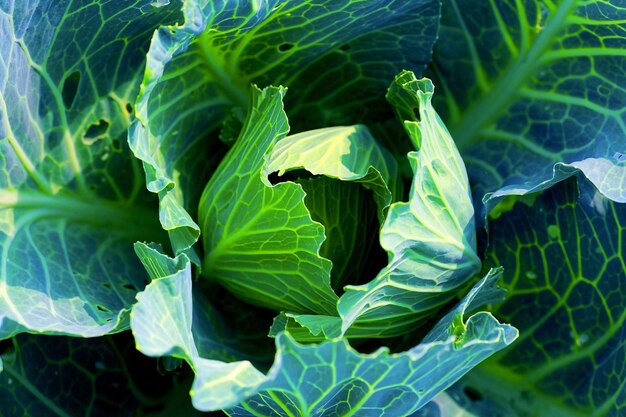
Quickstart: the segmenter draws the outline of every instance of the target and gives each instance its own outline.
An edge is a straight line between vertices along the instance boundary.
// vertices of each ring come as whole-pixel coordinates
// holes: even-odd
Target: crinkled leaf
[[[224,285],[228,290],[249,303],[277,309],[287,308],[296,311],[333,311],[337,298],[330,286],[330,262],[317,254],[324,238],[323,225],[313,222],[303,202],[304,194],[302,187],[294,183],[283,183],[272,186],[263,172],[268,154],[275,143],[286,135],[289,127],[282,106],[283,88],[269,87],[262,91],[253,86],[251,109],[239,139],[224,159],[204,190],[199,207],[199,222],[203,231],[203,245],[205,252],[202,268],[202,274]]]
[[[145,272],[130,249],[135,239],[160,239],[156,209],[149,193],[145,192],[141,166],[128,153],[126,134],[150,34],[158,24],[172,20],[176,13],[173,7],[156,7],[150,0],[132,3],[96,1],[82,5],[75,2],[38,0],[29,2],[6,0],[0,3],[0,175],[0,339],[25,331],[95,336],[127,327],[127,310],[137,289],[144,286]]]
[[[443,8],[441,35],[435,52],[433,68],[439,84],[446,93],[447,123],[466,161],[472,182],[479,193],[496,192],[485,197],[488,212],[505,195],[527,193],[544,189],[580,169],[605,196],[620,202],[626,202],[626,161],[620,155],[626,154],[626,117],[623,110],[626,106],[626,35],[626,8],[622,2],[564,0],[559,2],[498,0],[477,3],[445,0]]]
[[[321,175],[345,181],[354,181],[362,184],[367,188],[372,190],[380,212],[379,219],[384,220],[384,213],[391,202],[393,197],[390,190],[395,191],[397,171],[396,163],[391,155],[377,143],[365,125],[324,128],[292,135],[282,140],[278,141],[273,149],[265,168],[266,174],[278,171],[278,175],[283,175],[287,171],[301,168],[314,175]]]
[[[419,321],[432,314],[456,295],[456,291],[480,270],[480,261],[476,253],[474,214],[465,168],[452,139],[431,104],[433,85],[428,79],[417,80],[412,72],[403,72],[397,76],[388,93],[388,98],[404,123],[405,128],[417,151],[408,154],[414,173],[409,202],[394,203],[390,208],[381,232],[381,244],[390,255],[390,262],[370,283],[359,286],[348,286],[337,304],[342,323],[334,317],[321,317],[286,315],[311,330],[312,336],[323,335],[332,338],[344,333],[354,337],[386,337],[404,333],[414,328]]]
[[[387,208],[398,192],[401,185],[397,185],[397,165],[390,153],[383,147],[379,145],[366,126],[362,125],[332,127],[312,130],[288,136],[276,143],[265,167],[265,175],[275,172],[281,177],[288,171],[302,169],[313,175],[320,175],[344,181],[354,181],[362,184],[367,188],[373,190],[374,197],[380,212],[379,218],[383,219]]]
[[[357,181],[372,189],[380,206],[381,216],[392,197],[380,172],[389,175],[395,167],[392,160],[376,143],[364,127],[334,128],[304,133],[283,139],[288,131],[287,118],[282,107],[283,89],[270,87],[262,91],[253,86],[251,107],[240,137],[224,159],[207,185],[201,199],[199,209],[199,222],[203,231],[203,246],[205,253],[202,267],[204,276],[217,281],[246,302],[278,310],[335,314],[337,297],[330,286],[331,262],[318,254],[325,237],[323,225],[313,221],[305,204],[305,195],[301,185],[293,182],[285,182],[273,185],[268,180],[269,173],[274,170],[284,171],[296,168],[303,168],[315,174],[328,174],[342,180]]]
[[[178,322],[190,328],[186,321],[194,322],[193,335],[184,340],[179,340],[177,345],[182,350],[182,357],[198,355],[215,358],[225,361],[231,361],[240,358],[250,359],[264,366],[271,364],[271,343],[264,343],[258,339],[266,339],[265,320],[251,307],[238,305],[231,295],[225,294],[223,289],[215,287],[192,291],[193,308],[188,304],[183,312],[169,312]],[[173,260],[165,256],[159,246],[136,243],[135,251],[153,279],[182,273],[187,274],[188,258],[180,257]],[[161,300],[160,307],[163,311],[168,308],[169,297]],[[199,352],[186,351],[186,346],[193,348],[192,337]],[[162,334],[168,342],[162,344],[172,343],[172,335]],[[178,292],[188,293],[191,289],[186,287],[177,289]],[[153,292],[151,301],[153,309],[156,300]],[[145,310],[140,308],[135,315],[145,313]],[[150,353],[149,347],[144,347],[142,351]],[[142,317],[135,317],[136,320],[147,320]],[[162,349],[157,343],[155,349]],[[190,286],[186,281],[180,281]],[[157,352],[153,352],[156,357]]]
[[[370,355],[357,354],[344,340],[323,343],[319,345],[299,345],[287,334],[280,334],[276,340],[277,352],[273,367],[266,377],[246,361],[227,363],[198,355],[193,334],[203,331],[190,319],[196,306],[191,297],[191,270],[189,262],[184,255],[171,259],[154,250],[149,249],[138,252],[154,279],[138,297],[138,302],[132,312],[132,328],[140,351],[153,356],[172,355],[188,360],[197,375],[191,392],[195,408],[203,410],[214,410],[235,405],[248,398],[242,405],[230,411],[234,415],[248,415],[249,410],[256,410],[257,415],[296,415],[314,410],[342,416],[351,411],[363,416],[373,410],[379,410],[390,404],[394,410],[416,410],[482,360],[511,343],[517,335],[515,328],[499,324],[489,313],[481,312],[470,317],[469,313],[487,302],[493,302],[501,298],[501,292],[493,287],[501,271],[494,271],[478,283],[465,299],[442,320],[421,344],[405,353],[391,355],[384,348]],[[346,409],[346,399],[353,409]],[[267,406],[274,407],[269,412]]]
[[[130,139],[134,154],[144,162],[148,188],[159,195],[162,226],[170,232],[171,241],[177,253],[187,250],[198,238],[200,230],[194,221],[199,192],[197,184],[205,183],[221,155],[220,142],[206,138],[221,125],[223,117],[235,106],[246,108],[249,84],[288,86],[295,92],[287,105],[298,130],[332,125],[370,122],[386,117],[388,110],[383,104],[383,93],[388,81],[400,70],[407,67],[420,72],[429,59],[437,30],[440,6],[436,0],[389,1],[382,4],[379,0],[318,2],[297,0],[256,2],[242,1],[219,2],[192,0],[184,3],[185,24],[160,29],[153,38],[141,95],[137,104],[137,123],[131,128]]]
[[[488,313],[482,312],[469,317],[465,314],[486,302],[501,298],[502,293],[492,288],[501,271],[493,271],[479,282],[463,301],[444,318],[419,345],[404,353],[390,355],[386,349],[381,349],[370,355],[364,355],[352,350],[345,340],[331,341],[316,345],[299,345],[286,334],[277,336],[277,358],[267,380],[259,389],[259,393],[228,412],[232,416],[283,416],[300,415],[323,416],[362,416],[383,415],[391,411],[395,415],[407,415],[422,407],[437,394],[449,386],[482,360],[511,343],[517,335],[517,330],[507,325],[501,325]]]
[[[368,237],[377,234],[388,207],[394,198],[391,191],[396,191],[397,166],[393,157],[377,143],[364,125],[355,126],[324,128],[293,135],[279,141],[273,149],[265,170],[266,174],[278,171],[279,176],[284,174],[286,170],[302,169],[319,177],[297,181],[306,193],[305,203],[314,221],[323,224],[326,238],[320,249],[320,255],[332,262],[331,278],[332,286],[336,291],[348,281],[356,282],[375,268],[376,261],[372,260],[379,242]],[[365,193],[363,187],[370,189],[372,193]],[[373,196],[377,209],[370,202]]]
[[[538,196],[532,205],[520,202],[490,225],[491,248],[488,253],[489,262],[505,266],[505,285],[509,290],[509,300],[497,309],[497,315],[519,327],[521,336],[514,346],[480,368],[466,381],[485,398],[490,398],[513,409],[506,416],[622,416],[626,399],[624,358],[626,354],[626,296],[623,283],[626,266],[623,240],[626,221],[626,206],[611,201],[590,185],[583,175],[579,175],[578,184],[572,179],[560,183]]]
[[[189,259],[183,253],[173,260],[157,250],[142,244],[136,244],[137,253],[153,280],[137,297],[137,303],[133,308],[131,316],[131,326],[138,350],[147,355],[155,357],[170,356],[186,360],[197,375],[192,388],[192,400],[195,407],[202,410],[211,407],[219,409],[236,403],[243,396],[250,395],[265,376],[248,361],[243,361],[228,363],[218,360],[201,357],[195,340],[220,340],[220,334],[209,334],[211,327],[204,327],[203,321],[194,321],[194,308],[207,307],[195,302],[192,295],[191,266]],[[191,329],[194,322],[195,328]]]

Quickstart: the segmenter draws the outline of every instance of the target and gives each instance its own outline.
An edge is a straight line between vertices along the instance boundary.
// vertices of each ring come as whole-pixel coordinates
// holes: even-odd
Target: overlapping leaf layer
[[[626,187],[626,7],[616,0],[490,0],[478,3],[453,0],[154,0],[0,0],[0,416],[197,416],[209,411],[244,416],[619,417],[626,404],[624,250]],[[420,76],[425,67],[433,82]]]

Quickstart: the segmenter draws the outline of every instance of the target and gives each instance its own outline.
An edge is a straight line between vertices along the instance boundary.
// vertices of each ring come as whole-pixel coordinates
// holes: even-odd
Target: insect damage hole
[[[85,133],[83,137],[83,142],[88,145],[93,144],[96,140],[104,138],[109,128],[109,122],[101,118],[98,122],[92,124]]]
[[[288,51],[294,47],[294,44],[290,43],[283,43],[278,46],[278,50],[281,52],[284,52]]]
[[[79,71],[75,71],[66,78],[63,83],[62,92],[62,99],[65,107],[68,111],[72,106],[76,96],[80,82],[81,77],[81,73]]]
[[[96,306],[96,307],[99,311],[107,313],[111,313],[113,312],[109,309],[103,306],[99,305]]]

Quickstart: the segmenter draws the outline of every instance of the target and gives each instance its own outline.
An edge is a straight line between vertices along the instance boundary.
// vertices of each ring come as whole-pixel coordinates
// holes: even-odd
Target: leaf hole
[[[78,89],[80,81],[81,75],[79,71],[75,71],[66,78],[63,83],[62,93],[62,97],[64,104],[65,108],[69,110],[72,106],[76,96]]]
[[[112,311],[107,308],[103,306],[99,305],[96,306],[96,307],[99,311],[107,313],[112,313],[110,312]]]
[[[104,137],[109,127],[109,122],[101,118],[99,121],[91,125],[88,129],[84,136],[85,142],[92,143],[96,140]]]
[[[123,285],[123,288],[134,292],[138,292],[138,290],[134,285],[130,284],[127,284]]]
[[[348,44],[344,44],[339,47],[340,50],[346,52],[350,50],[351,48],[352,47]]]
[[[288,51],[294,47],[294,44],[290,43],[283,43],[278,46],[278,50],[281,52],[284,52]]]
[[[133,105],[129,102],[127,102],[125,106],[125,108],[128,114],[132,114],[134,109],[133,110]]]
[[[103,283],[103,287],[109,289],[111,289],[111,284],[109,283]]]
[[[475,402],[482,400],[482,395],[479,391],[474,388],[470,386],[466,386],[463,391],[464,391],[464,393],[470,401]]]

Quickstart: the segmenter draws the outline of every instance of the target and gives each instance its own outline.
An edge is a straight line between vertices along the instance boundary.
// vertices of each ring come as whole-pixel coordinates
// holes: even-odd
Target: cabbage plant
[[[210,413],[233,416],[620,416],[625,403],[625,254],[623,246],[626,194],[626,8],[617,2],[569,0],[459,2],[455,0],[206,0],[117,2],[101,0],[0,0],[0,416],[195,416]]]

